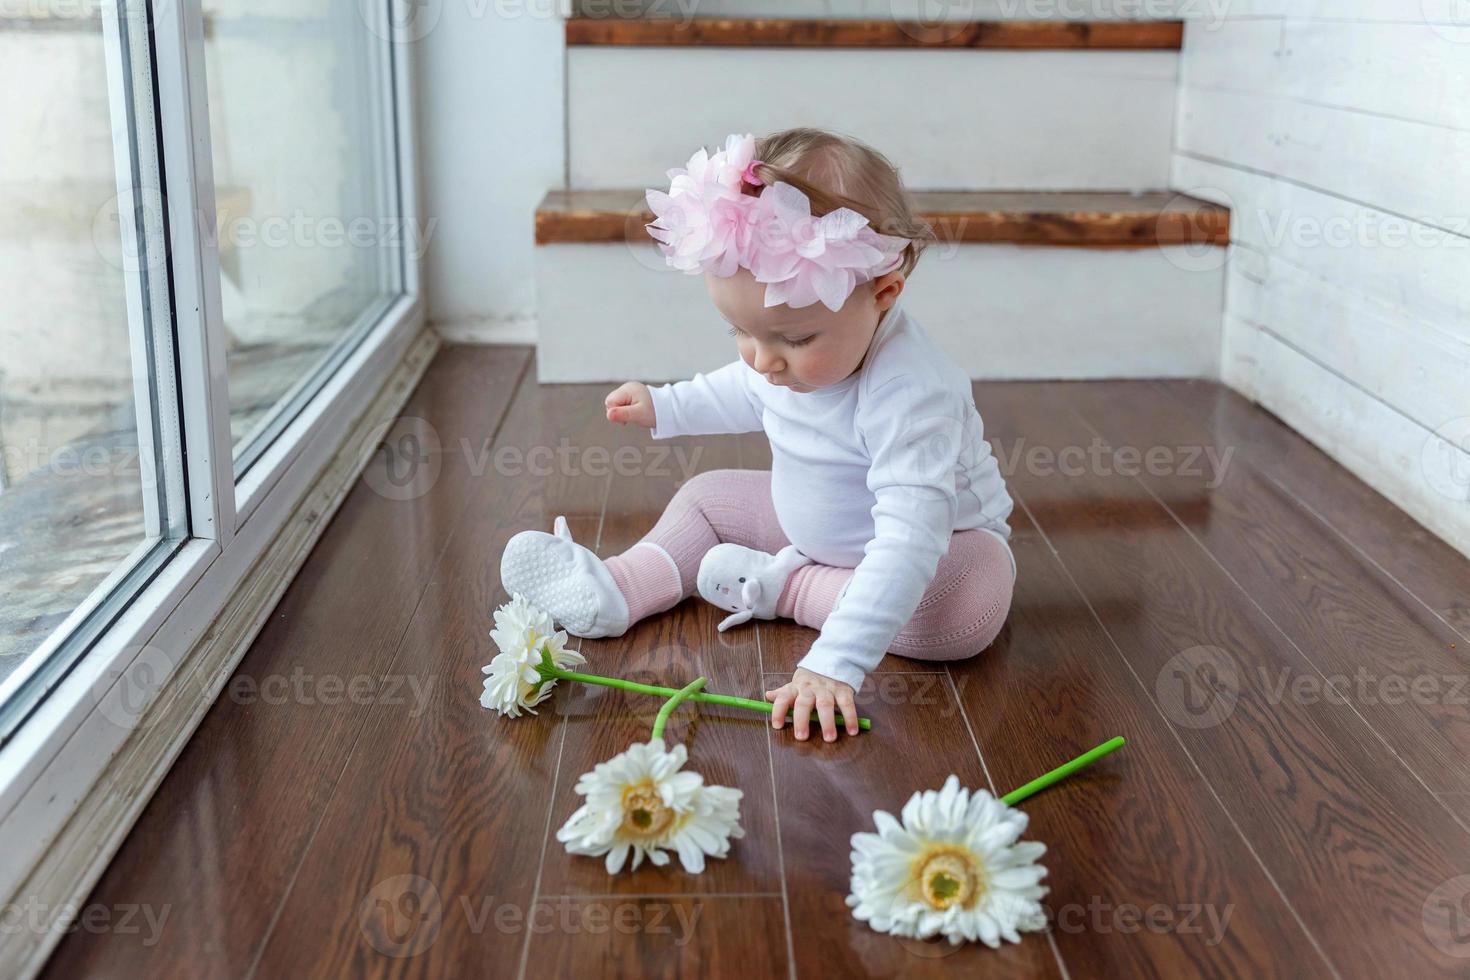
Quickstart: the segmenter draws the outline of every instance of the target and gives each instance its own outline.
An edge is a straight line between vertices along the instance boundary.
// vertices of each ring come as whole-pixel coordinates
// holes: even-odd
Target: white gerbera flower
[[[549,615],[533,606],[517,593],[510,602],[494,611],[495,626],[490,635],[501,650],[483,670],[486,675],[481,700],[481,705],[512,717],[519,717],[523,709],[535,714],[534,707],[550,696],[556,682],[537,669],[543,662],[543,650],[558,669],[570,669],[586,662],[581,653],[565,649],[566,631],[553,631],[553,621]]]
[[[980,789],[971,794],[951,774],[941,790],[916,792],[902,809],[902,825],[885,811],[874,812],[877,833],[853,834],[851,893],[846,900],[855,917],[881,932],[921,939],[943,934],[952,944],[978,940],[997,949],[1002,938],[1019,943],[1019,931],[1042,931],[1048,922],[1039,901],[1048,891],[1038,883],[1047,870],[1035,863],[1045,851],[1043,843],[1018,842],[1029,817]]]
[[[556,631],[550,614],[532,605],[521,593],[517,592],[512,597],[511,601],[497,608],[493,614],[495,626],[490,632],[490,636],[502,653],[519,654],[538,647],[538,639],[558,634],[565,643],[565,633]]]
[[[744,837],[738,820],[741,790],[705,784],[701,774],[680,770],[688,758],[682,743],[667,751],[660,737],[637,744],[581,776],[574,791],[587,799],[558,832],[557,839],[565,843],[569,853],[592,856],[606,855],[605,866],[608,874],[618,874],[632,851],[632,869],[637,869],[645,856],[658,867],[669,863],[667,849],[676,851],[685,870],[696,875],[704,870],[706,856],[722,858],[728,854],[730,839]]]

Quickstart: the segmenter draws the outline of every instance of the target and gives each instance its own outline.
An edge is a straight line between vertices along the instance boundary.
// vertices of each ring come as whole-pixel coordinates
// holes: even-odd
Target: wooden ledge
[[[599,18],[577,17],[566,21],[566,44],[574,46],[869,48],[938,48],[1036,50],[1053,49],[1138,50],[1179,50],[1182,43],[1182,21],[1143,21],[1139,22],[1005,21],[928,23],[887,19],[732,18]]]
[[[923,191],[912,194],[923,216],[944,243],[1003,243],[1056,246],[1137,248],[1184,244],[1228,245],[1230,210],[1187,195],[1164,191],[1135,194],[1120,192]],[[535,240],[538,245],[573,243],[651,242],[644,225],[654,219],[638,190],[550,191],[536,212]]]

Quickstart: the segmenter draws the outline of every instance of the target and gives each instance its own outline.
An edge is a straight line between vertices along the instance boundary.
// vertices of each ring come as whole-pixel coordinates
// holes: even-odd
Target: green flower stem
[[[542,663],[538,668],[539,673],[548,680],[568,680],[616,688],[663,698],[669,698],[680,692],[671,688],[643,684],[618,678],[570,671],[555,667],[548,654],[543,651]],[[688,696],[687,700],[735,707],[771,715],[773,706],[768,702],[700,691]],[[859,729],[866,731],[871,729],[871,720],[865,717],[859,717]],[[838,726],[844,725],[842,717],[837,715]],[[818,720],[817,712],[813,711],[812,721]]]
[[[1059,767],[1033,780],[1003,796],[1002,801],[1008,805],[1013,806],[1032,795],[1060,781],[1125,744],[1124,737],[1118,736],[1094,748]]]
[[[676,707],[683,701],[703,688],[707,678],[699,677],[676,693],[662,706],[655,719],[651,738],[656,741],[662,737],[668,718]]]

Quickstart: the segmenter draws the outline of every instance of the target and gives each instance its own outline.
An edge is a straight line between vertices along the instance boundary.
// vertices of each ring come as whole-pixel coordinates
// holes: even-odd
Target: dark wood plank
[[[1427,940],[1422,914],[1426,901],[1443,882],[1470,869],[1470,836],[1357,716],[1340,706],[1278,698],[1264,680],[1286,667],[1300,672],[1308,666],[1197,543],[1176,525],[1142,533],[1113,523],[1114,514],[1160,506],[1132,477],[1086,473],[1073,477],[1035,476],[1022,469],[1011,484],[1085,594],[1094,582],[1125,583],[1135,590],[1140,610],[1135,618],[1103,625],[1135,674],[1148,684],[1183,745],[1329,962],[1343,975],[1451,975],[1463,970],[1463,962]],[[1068,409],[1062,385],[977,385],[977,402],[993,433],[1021,433],[1054,449],[1086,442],[1088,431]],[[1085,500],[1098,517],[1094,529],[1049,534],[1048,519],[1055,507],[1074,508]]]
[[[1003,793],[1120,733],[1129,744],[1097,765],[1022,804],[1032,819],[1027,836],[1047,844],[1049,919],[1062,956],[1073,976],[1307,977],[1331,975],[1223,809],[1175,739],[1168,726],[1024,511],[1014,514],[1012,544],[1020,570],[1011,615],[996,642],[978,657],[949,666],[956,691],[977,739],[990,776]],[[1138,615],[1137,608],[1098,610],[1104,621]],[[1067,593],[1076,615],[1058,616],[1059,595]]]
[[[1220,444],[1234,448],[1240,458],[1284,490],[1438,614],[1464,638],[1470,641],[1470,572],[1458,552],[1274,416],[1224,386],[1198,382],[1154,382],[1182,408],[1215,433]]]
[[[847,48],[1093,49],[1178,50],[1182,43],[1182,21],[1117,21],[1107,22],[1045,21],[925,22],[890,19],[816,18],[613,18],[573,17],[566,21],[566,42],[569,46],[748,47]]]
[[[228,976],[245,974],[276,914],[370,710],[381,700],[413,705],[417,695],[391,667],[396,648],[428,584],[425,572],[457,529],[475,486],[475,476],[457,447],[461,440],[476,444],[492,436],[530,359],[527,348],[447,348],[436,358],[402,413],[405,419],[431,420],[441,449],[421,463],[422,480],[402,481],[413,461],[398,454],[426,445],[428,428],[414,422],[389,434],[394,456],[380,450],[343,504],[252,646],[224,694],[204,719],[88,899],[108,907],[166,905],[170,911],[158,943],[144,947],[134,934],[75,932],[63,940],[47,966],[48,975],[62,977],[100,975],[167,977]],[[334,686],[362,679],[353,696]]]
[[[874,720],[871,732],[826,743],[816,734],[803,743],[795,739],[790,724],[771,734],[797,972],[809,976],[1063,976],[1056,953],[1045,934],[1026,935],[1021,943],[992,950],[980,944],[950,945],[946,940],[922,941],[888,936],[853,918],[845,903],[851,881],[850,835],[874,829],[873,812],[881,808],[897,816],[908,798],[919,789],[938,789],[952,772],[969,788],[986,787],[986,776],[945,673],[869,675],[857,696],[863,712]],[[789,661],[798,656],[786,647],[807,645],[790,630],[763,621],[759,626],[763,652],[774,651],[778,660]],[[766,673],[768,688],[790,680],[790,672]]]
[[[1069,401],[1090,427],[1117,446],[1163,446],[1179,464],[1166,473],[1141,470],[1138,477],[1150,488],[1213,485],[1211,519],[1190,528],[1200,542],[1304,655],[1314,670],[1284,669],[1271,681],[1291,696],[1350,705],[1433,792],[1470,794],[1470,645],[1460,646],[1461,636],[1296,502],[1289,489],[1307,481],[1287,472],[1278,486],[1240,458],[1214,474],[1183,465],[1188,447],[1209,447],[1221,460],[1229,446],[1191,413],[1174,411],[1175,403],[1161,388],[1147,382],[1127,386],[1120,398],[1119,385],[1068,385]],[[1470,559],[1446,570],[1470,581]]]
[[[1134,194],[1122,192],[915,191],[913,195],[917,209],[943,243],[1002,243],[1055,246],[1145,248],[1178,244],[1229,244],[1230,210],[1186,195],[1163,191]],[[535,216],[536,244],[624,242],[652,243],[645,226],[654,219],[641,190],[552,190],[541,201]]]
[[[741,820],[746,837],[733,842],[728,859],[711,859],[700,876],[685,873],[676,857],[664,868],[647,866],[609,878],[600,859],[569,855],[558,841],[550,842],[541,880],[543,894],[780,893],[780,873],[770,769],[762,718],[740,709],[691,703],[674,712],[665,731],[666,744],[686,744],[690,768],[712,783],[742,789]],[[760,686],[760,668],[752,630],[717,631],[718,612],[696,595],[633,626],[624,636],[581,642],[590,670],[674,688],[706,675],[710,691],[748,697]],[[645,429],[609,426],[591,434],[632,464],[613,474],[605,508],[599,554],[610,557],[631,547],[652,527],[686,475],[738,464],[738,448],[733,440],[714,438],[653,441]],[[661,700],[611,689],[579,685],[564,692],[559,703],[568,730],[552,824],[559,827],[581,803],[572,788],[580,775],[637,741],[647,741]],[[768,940],[785,950],[784,927]],[[600,400],[608,386],[591,386]]]
[[[467,518],[438,561],[421,569],[432,581],[399,648],[392,670],[433,686],[434,696],[417,712],[385,705],[372,711],[259,961],[258,976],[331,975],[457,976],[475,974],[496,963],[496,974],[513,975],[532,932],[536,879],[565,732],[550,709],[516,719],[502,718],[480,706],[481,667],[493,657],[490,611],[507,598],[499,580],[499,557],[509,536],[527,527],[550,527],[553,515],[567,514],[574,533],[594,541],[607,477],[589,472],[588,461],[556,450],[579,446],[597,419],[589,391],[526,385],[513,404],[467,509]],[[443,913],[400,922],[412,902],[381,903],[381,891],[407,876],[429,883]],[[518,925],[490,928],[473,911],[487,901],[521,911]],[[410,936],[408,956],[394,937]],[[550,448],[545,464],[529,454]]]
[[[633,898],[620,896],[594,899],[546,899],[544,919],[549,925],[537,933],[546,939],[533,945],[525,976],[529,978],[566,977],[650,977],[669,978],[714,976],[734,972],[756,977],[777,977],[786,975],[785,943],[772,944],[769,937],[785,930],[780,897],[711,897]]]

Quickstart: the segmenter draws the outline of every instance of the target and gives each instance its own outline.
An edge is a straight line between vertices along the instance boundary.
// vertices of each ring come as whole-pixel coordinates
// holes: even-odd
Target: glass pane
[[[96,4],[37,1],[0,9],[0,452],[0,741],[68,667],[186,533],[170,316],[148,33],[142,3],[126,4],[105,23]]]
[[[401,289],[399,206],[392,125],[391,53],[387,41],[368,26],[372,3],[356,0],[205,0],[207,82],[218,214],[221,278],[236,475],[242,474],[398,295]]]

